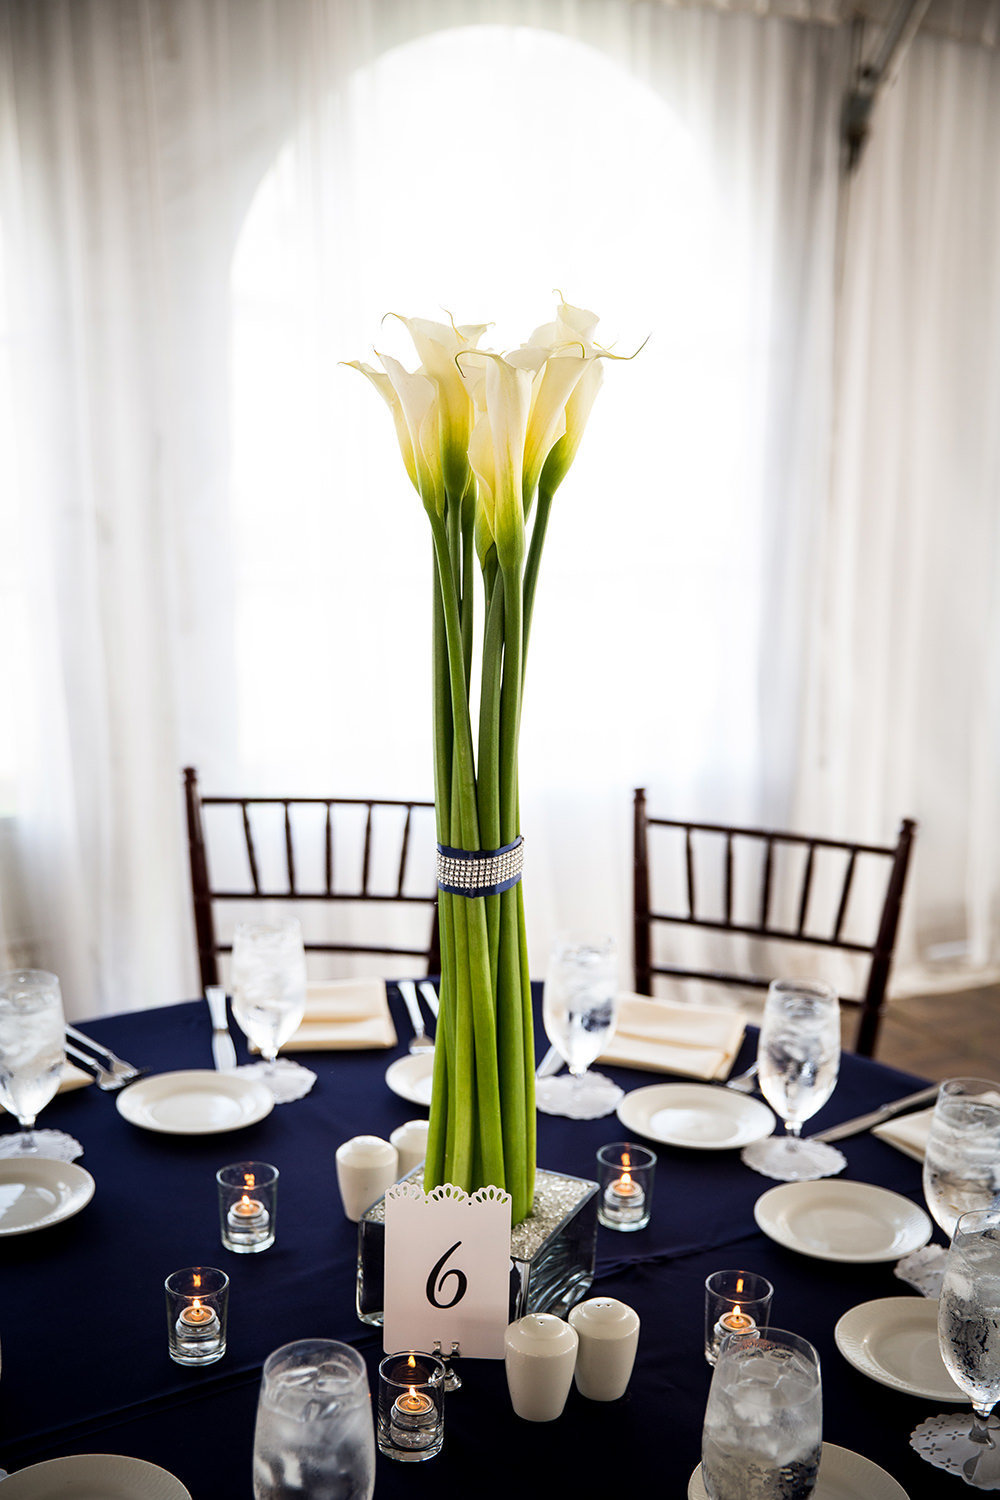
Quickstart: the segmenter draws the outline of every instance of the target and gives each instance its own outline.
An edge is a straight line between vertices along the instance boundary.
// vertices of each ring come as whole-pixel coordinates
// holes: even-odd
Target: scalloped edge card
[[[384,1348],[387,1353],[407,1350],[431,1351],[436,1340],[445,1351],[457,1344],[461,1357],[504,1358],[504,1336],[509,1317],[511,1195],[491,1186],[470,1195],[449,1183],[425,1193],[413,1182],[400,1182],[385,1194]]]

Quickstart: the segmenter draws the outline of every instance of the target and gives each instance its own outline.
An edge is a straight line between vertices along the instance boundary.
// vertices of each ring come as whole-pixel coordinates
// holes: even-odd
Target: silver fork
[[[433,1039],[427,1034],[417,998],[415,985],[412,981],[398,980],[397,986],[406,1006],[415,1033],[409,1044],[409,1053],[418,1053],[433,1050],[434,1044]]]
[[[724,1086],[746,1094],[754,1093],[757,1089],[758,1063],[756,1059],[745,1072],[726,1080]]]
[[[146,1070],[138,1068],[120,1058],[108,1049],[68,1024],[65,1029],[68,1037],[90,1051],[82,1054],[79,1049],[67,1043],[67,1052],[76,1059],[99,1069],[97,1080],[99,1088],[109,1090],[118,1089],[145,1075]]]

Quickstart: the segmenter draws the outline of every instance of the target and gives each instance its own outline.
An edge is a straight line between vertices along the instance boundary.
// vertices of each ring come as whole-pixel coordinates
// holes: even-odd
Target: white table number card
[[[457,1342],[462,1357],[504,1358],[504,1333],[509,1314],[511,1195],[490,1186],[470,1195],[448,1183],[425,1194],[414,1182],[402,1182],[391,1187],[385,1195],[384,1348],[387,1353],[405,1349],[431,1350],[436,1339],[446,1353]]]

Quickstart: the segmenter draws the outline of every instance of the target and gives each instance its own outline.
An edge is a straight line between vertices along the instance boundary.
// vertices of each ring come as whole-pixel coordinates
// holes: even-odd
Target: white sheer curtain
[[[1000,818],[1000,433],[993,415],[1000,407],[1000,184],[995,144],[1000,137],[1000,53],[919,36],[876,116],[874,133],[846,204],[846,255],[839,325],[838,414],[832,447],[832,480],[811,600],[808,712],[800,760],[799,813],[803,820],[885,834],[904,812],[919,821],[896,984],[922,989],[996,977],[1000,969],[1000,871],[995,834]]]
[[[58,970],[75,1013],[163,1002],[195,991],[179,789],[180,766],[197,763],[209,790],[429,791],[427,539],[382,411],[338,360],[365,353],[385,310],[499,319],[498,340],[512,341],[548,315],[550,286],[595,308],[626,347],[653,334],[639,360],[613,369],[553,521],[533,636],[522,767],[528,905],[538,973],[552,925],[570,920],[615,929],[627,953],[628,796],[642,782],[658,807],[708,816],[751,816],[886,838],[897,816],[955,776],[961,752],[940,737],[947,778],[927,765],[909,782],[894,770],[898,748],[872,682],[873,724],[842,735],[843,691],[899,627],[892,594],[871,595],[878,648],[862,635],[837,583],[859,530],[881,537],[888,496],[865,468],[863,500],[849,457],[877,437],[867,394],[886,379],[843,335],[841,423],[848,437],[830,489],[837,187],[836,118],[847,69],[846,42],[835,28],[607,0],[392,0],[361,6],[344,1],[4,0],[0,12],[5,127],[0,138],[0,213],[14,298],[13,347],[30,671],[20,701],[28,735],[17,823],[42,962]],[[890,121],[865,164],[851,207],[852,257],[842,302],[843,328],[862,327],[879,201],[864,176],[887,171],[915,224],[946,234],[931,191],[916,206],[897,177],[925,165],[892,157]],[[988,899],[995,867],[986,848],[973,879],[920,886],[916,914],[928,931]],[[920,321],[926,284],[898,277],[898,328]],[[957,82],[951,132],[958,152],[977,127]],[[887,412],[902,464],[914,413],[904,404]],[[998,201],[984,146],[973,202]],[[934,817],[965,878],[946,796]],[[920,719],[897,730],[915,765],[924,749]],[[947,49],[930,43],[925,55],[931,95]],[[959,49],[958,69],[993,66],[987,55]]]

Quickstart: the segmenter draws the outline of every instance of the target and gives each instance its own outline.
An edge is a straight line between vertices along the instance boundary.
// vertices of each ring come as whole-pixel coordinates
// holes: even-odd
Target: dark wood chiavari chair
[[[419,809],[433,811],[433,802],[402,799],[251,796],[204,796],[200,791],[196,769],[190,766],[183,771],[195,926],[202,986],[219,984],[218,955],[231,952],[231,943],[218,941],[214,909],[218,903],[269,902],[383,903],[390,906],[408,905],[429,907],[429,939],[423,946],[407,947],[357,941],[305,941],[306,952],[369,954],[423,960],[428,974],[440,973],[440,961],[436,890],[426,895],[409,893],[407,887],[413,813]],[[203,809],[222,807],[239,809],[249,880],[245,888],[223,888],[213,884]],[[364,809],[364,840],[359,885],[348,889],[337,879],[334,856],[336,809]],[[323,809],[324,872],[321,886],[303,885],[297,871],[294,809],[300,808]],[[398,862],[391,889],[373,889],[372,868],[378,814],[386,809],[403,810]],[[282,809],[284,883],[269,882],[261,875],[259,832],[255,830],[255,813],[264,808]],[[433,881],[433,849],[429,849],[427,863]]]
[[[653,817],[647,813],[645,788],[634,793],[634,962],[636,991],[649,996],[656,975],[765,990],[776,975],[767,976],[653,961],[653,930],[656,924],[681,924],[743,939],[765,940],[857,954],[867,973],[863,991],[858,997],[841,996],[842,1004],[861,1010],[854,1051],[869,1057],[874,1055],[887,989],[909,861],[917,823],[903,818],[895,845],[885,846],[773,830]],[[683,861],[679,884],[685,892],[681,910],[668,911],[651,905],[650,836],[672,829]],[[845,931],[851,892],[858,887],[858,870],[866,863],[877,870],[884,892],[874,935],[866,941]],[[792,902],[796,917],[790,925],[779,920],[775,910],[776,858],[783,849],[797,850],[802,868],[793,883]],[[811,906],[818,857],[842,862],[843,875],[835,884],[831,910],[818,919]],[[760,866],[751,916],[737,912],[734,895],[741,857],[745,868],[750,850]],[[711,860],[705,853],[713,845]]]

